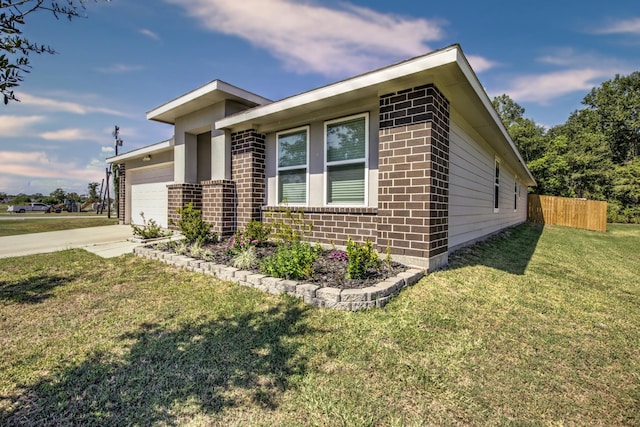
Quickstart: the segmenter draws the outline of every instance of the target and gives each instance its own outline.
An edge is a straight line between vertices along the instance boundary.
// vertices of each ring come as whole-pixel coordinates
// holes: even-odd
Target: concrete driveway
[[[10,236],[0,237],[0,258],[4,258],[50,252],[75,248],[81,248],[106,258],[113,257],[132,252],[134,247],[142,245],[139,243],[133,243],[126,240],[132,236],[131,225],[110,225],[108,226],[95,227]]]

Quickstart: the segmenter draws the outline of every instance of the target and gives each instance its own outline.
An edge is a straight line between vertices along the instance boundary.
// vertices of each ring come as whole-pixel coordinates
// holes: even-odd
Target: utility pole
[[[107,206],[108,218],[111,219],[111,210],[110,205],[111,207],[110,200],[110,192],[108,182],[109,184],[109,178],[111,174],[111,170],[107,167],[105,171],[106,171],[106,179],[107,183],[106,190],[106,198]],[[114,191],[116,191],[115,188]]]
[[[120,165],[114,163],[112,166],[113,179],[114,193],[114,208],[116,213],[116,217],[119,217],[119,193],[120,195],[119,186],[119,179]],[[115,150],[115,155],[118,156],[118,147],[122,147],[124,141],[120,138],[119,131],[120,130],[119,126],[115,125],[114,130],[112,134],[114,138]],[[107,189],[109,186],[108,173],[107,175]],[[109,209],[108,217],[110,218],[110,209]]]
[[[118,147],[123,145],[123,141],[119,136],[119,130],[120,130],[119,126],[116,125],[112,134],[114,136],[115,142],[115,154],[117,157],[118,153]]]

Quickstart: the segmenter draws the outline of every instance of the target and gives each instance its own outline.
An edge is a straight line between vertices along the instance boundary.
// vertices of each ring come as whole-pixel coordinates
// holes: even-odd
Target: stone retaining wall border
[[[313,284],[270,277],[260,274],[185,256],[148,247],[135,247],[133,253],[137,256],[160,261],[188,271],[214,276],[222,280],[227,280],[243,286],[252,287],[274,295],[285,294],[301,299],[307,304],[318,307],[334,309],[355,311],[383,306],[403,289],[414,284],[424,276],[424,270],[413,268],[385,280],[373,286],[356,289],[342,289],[330,287],[320,287]]]

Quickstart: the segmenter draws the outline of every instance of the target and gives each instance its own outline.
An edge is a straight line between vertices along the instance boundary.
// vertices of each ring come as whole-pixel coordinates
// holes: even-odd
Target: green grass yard
[[[0,220],[0,237],[6,236],[54,231],[101,226],[119,224],[116,218],[109,219],[105,217],[93,215],[81,218],[50,217],[42,219],[30,217],[31,214],[22,214],[21,219]],[[24,215],[30,215],[25,218]]]
[[[0,260],[0,425],[443,425],[640,425],[640,226],[612,225],[606,234],[565,228],[524,225],[488,242],[465,249],[452,257],[448,269],[431,274],[400,294],[384,308],[354,313],[311,308],[292,298],[267,294],[131,256],[105,260],[80,250]]]

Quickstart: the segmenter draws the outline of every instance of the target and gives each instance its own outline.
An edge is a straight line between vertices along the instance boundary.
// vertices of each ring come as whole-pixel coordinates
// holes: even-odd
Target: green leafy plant
[[[369,269],[380,267],[380,260],[377,252],[368,238],[364,244],[358,244],[349,238],[347,242],[346,249],[348,263],[347,266],[347,277],[351,279],[362,279],[366,278]]]
[[[237,231],[228,241],[226,244],[226,248],[229,253],[238,253],[246,251],[251,248],[252,248],[258,244],[258,240],[253,239],[244,231]]]
[[[144,212],[140,212],[143,222],[143,226],[138,226],[133,224],[131,225],[134,235],[143,239],[147,239],[163,237],[171,234],[163,229],[159,226],[154,219],[146,220],[144,214]]]
[[[313,223],[306,220],[303,210],[292,208],[287,205],[281,205],[276,212],[271,212],[267,214],[273,219],[272,229],[271,233],[275,240],[281,243],[290,244],[302,241],[306,233],[310,233],[313,229]]]
[[[198,241],[196,241],[190,246],[189,251],[190,256],[196,258],[201,258],[204,250],[202,246],[202,242]]]
[[[188,243],[200,242],[200,244],[206,243],[208,241],[217,240],[217,234],[210,235],[211,225],[207,223],[203,220],[201,211],[194,208],[192,203],[188,203],[183,207],[177,209],[177,213],[181,216],[177,224]]]
[[[385,256],[385,264],[388,269],[391,270],[392,266],[391,248],[388,246],[386,247]]]
[[[232,259],[232,263],[233,267],[245,270],[251,269],[255,265],[257,264],[258,260],[255,250],[252,246],[247,249],[240,252]]]
[[[275,254],[264,259],[261,264],[261,271],[265,274],[275,277],[296,280],[310,278],[313,274],[313,264],[319,255],[320,247],[312,247],[309,243],[303,242],[296,242],[288,246],[281,246]]]
[[[272,231],[271,225],[264,223],[260,221],[251,221],[245,225],[245,236],[252,241],[255,241],[257,245],[261,245],[267,241]]]
[[[186,241],[184,240],[179,241],[181,242],[176,243],[176,245],[174,249],[175,253],[179,255],[186,255],[190,253],[189,247]]]

